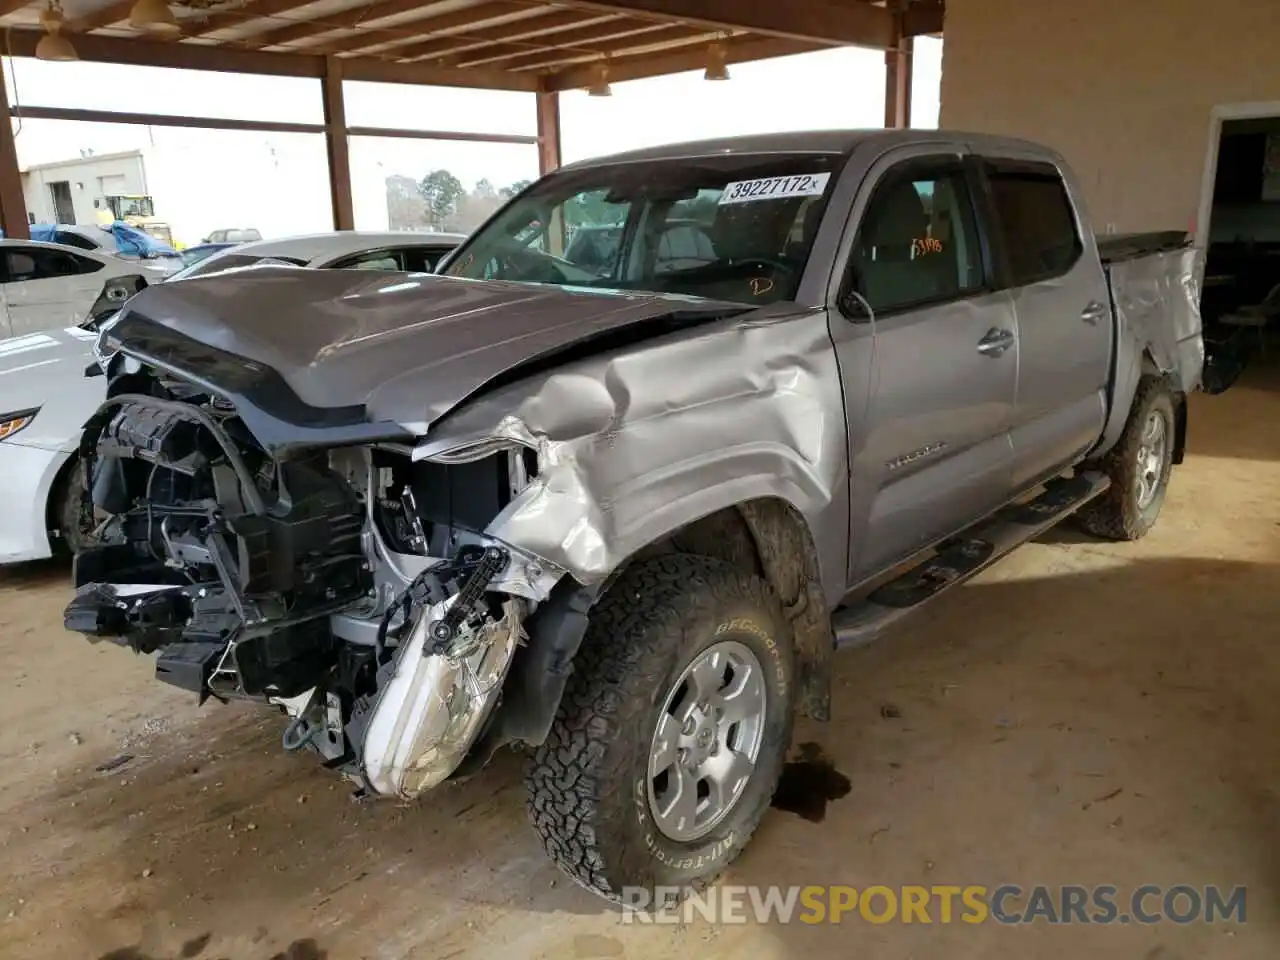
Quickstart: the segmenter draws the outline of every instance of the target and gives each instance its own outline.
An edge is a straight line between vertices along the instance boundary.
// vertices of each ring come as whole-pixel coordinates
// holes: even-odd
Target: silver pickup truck
[[[110,389],[82,438],[94,509],[107,518],[77,560],[67,627],[156,655],[157,677],[206,698],[260,700],[285,714],[284,748],[313,753],[366,794],[408,798],[478,769],[504,744],[528,747],[529,813],[550,857],[595,893],[706,883],[743,849],[771,802],[797,715],[829,716],[832,651],[867,639],[1067,516],[1109,539],[1140,538],[1154,524],[1187,435],[1186,401],[1203,369],[1195,254],[1177,235],[1094,239],[1072,175],[1055,153],[1030,143],[950,133],[877,131],[786,134],[681,145],[575,164],[532,184],[465,242],[435,276],[255,266],[147,288],[104,329],[97,349]]]

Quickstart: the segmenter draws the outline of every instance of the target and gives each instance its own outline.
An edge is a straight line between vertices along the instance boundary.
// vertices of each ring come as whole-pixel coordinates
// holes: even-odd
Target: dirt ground
[[[796,740],[818,742],[853,788],[816,823],[773,809],[725,884],[1034,884],[1247,886],[1248,922],[1103,926],[870,924],[853,916],[842,924],[625,926],[614,909],[570,884],[546,861],[525,822],[518,756],[505,755],[478,777],[439,792],[420,805],[354,804],[347,789],[307,759],[281,753],[279,718],[249,707],[206,705],[152,680],[152,662],[109,644],[93,646],[61,629],[67,570],[51,565],[0,572],[0,757],[0,957],[24,958],[303,960],[362,958],[816,958],[867,954],[882,960],[1086,956],[1173,960],[1280,957],[1280,757],[1275,738],[1280,729],[1280,590],[1280,370],[1255,371],[1225,396],[1193,398],[1189,460],[1176,471],[1161,522],[1141,544],[1102,544],[1063,530],[1023,549],[877,645],[839,656],[834,722],[803,725]],[[124,753],[132,758],[112,771],[97,769]]]

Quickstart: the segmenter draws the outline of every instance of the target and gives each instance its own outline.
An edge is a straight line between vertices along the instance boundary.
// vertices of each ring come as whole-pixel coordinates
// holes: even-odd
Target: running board
[[[877,588],[863,598],[838,608],[831,616],[836,648],[859,646],[877,639],[885,630],[929,600],[962,583],[1054,525],[1109,488],[1111,479],[1097,472],[1082,472],[1071,478],[1050,481],[1040,495],[1030,501],[1010,505],[961,534],[941,543],[932,556]]]

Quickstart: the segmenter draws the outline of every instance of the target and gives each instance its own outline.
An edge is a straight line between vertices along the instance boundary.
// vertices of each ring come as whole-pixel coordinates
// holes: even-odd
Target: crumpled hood
[[[490,381],[520,365],[593,336],[649,319],[684,313],[694,317],[724,316],[750,309],[741,305],[679,297],[399,273],[261,266],[152,286],[131,299],[108,334],[125,352],[154,357],[143,331],[160,326],[193,341],[273,370],[301,403],[311,408],[362,408],[367,421],[394,421],[418,433]],[[217,361],[188,348],[167,365],[217,386]]]

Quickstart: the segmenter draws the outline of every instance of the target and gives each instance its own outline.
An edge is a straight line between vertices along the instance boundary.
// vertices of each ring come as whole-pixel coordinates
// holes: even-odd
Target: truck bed
[[[1118,323],[1119,343],[1129,336],[1146,345],[1160,371],[1171,375],[1185,394],[1201,386],[1205,362],[1200,304],[1201,255],[1183,232],[1166,232],[1114,235],[1098,239],[1099,250]]]

